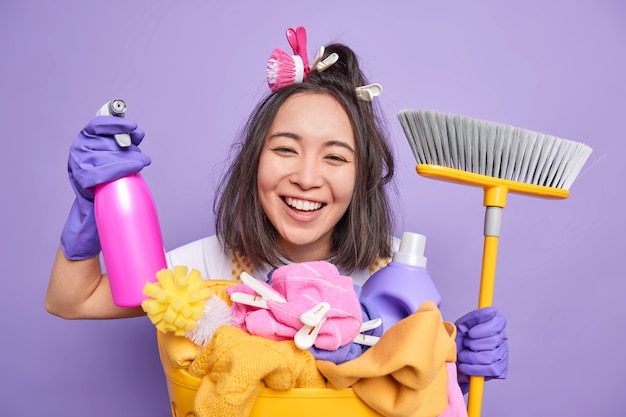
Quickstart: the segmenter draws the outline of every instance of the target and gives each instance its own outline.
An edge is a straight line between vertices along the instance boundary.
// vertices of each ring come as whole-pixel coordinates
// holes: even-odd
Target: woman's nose
[[[301,188],[306,189],[314,188],[322,186],[324,182],[322,167],[317,161],[313,160],[301,159],[294,168],[294,171],[291,177],[291,182],[299,185]]]

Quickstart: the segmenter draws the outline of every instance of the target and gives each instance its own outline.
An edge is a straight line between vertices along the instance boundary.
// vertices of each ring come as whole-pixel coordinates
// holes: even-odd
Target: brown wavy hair
[[[238,251],[256,266],[266,265],[277,267],[281,265],[281,256],[277,247],[277,232],[263,211],[259,199],[257,183],[257,173],[262,147],[271,124],[282,104],[293,94],[306,93],[328,94],[341,104],[351,121],[356,143],[357,163],[356,182],[353,197],[346,212],[336,225],[332,237],[331,250],[334,255],[332,262],[348,273],[371,266],[378,256],[391,257],[390,237],[394,226],[386,189],[394,174],[394,160],[392,151],[388,143],[380,117],[374,103],[357,100],[354,89],[368,83],[360,68],[357,56],[348,46],[333,43],[325,48],[324,57],[336,52],[340,57],[335,64],[323,72],[311,71],[306,82],[289,85],[267,96],[256,106],[242,132],[239,140],[233,144],[234,159],[222,178],[218,190],[219,197],[214,204],[216,234],[225,248]]]

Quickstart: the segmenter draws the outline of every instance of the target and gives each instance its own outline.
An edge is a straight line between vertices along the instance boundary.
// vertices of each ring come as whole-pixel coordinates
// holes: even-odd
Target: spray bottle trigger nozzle
[[[116,99],[110,101],[106,103],[97,111],[96,116],[110,116],[123,117],[126,110],[126,104],[124,100],[120,99]],[[124,148],[130,147],[132,143],[129,133],[121,133],[119,134],[115,134],[114,138],[119,147]]]

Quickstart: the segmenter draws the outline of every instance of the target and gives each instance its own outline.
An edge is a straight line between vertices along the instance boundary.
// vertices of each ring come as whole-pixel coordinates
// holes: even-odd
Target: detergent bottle
[[[102,248],[102,254],[114,302],[118,307],[138,307],[146,296],[142,294],[145,282],[156,282],[156,272],[166,267],[164,246],[156,209],[152,195],[143,177],[138,172],[107,183],[96,186],[94,196],[94,204],[96,223]],[[125,110],[125,103],[121,100],[115,100],[102,107],[97,115],[107,114],[121,117],[122,113],[110,110]],[[130,139],[122,136],[115,138],[119,146],[130,146]]]
[[[441,297],[426,268],[427,259],[424,255],[426,236],[410,232],[404,232],[398,250],[394,254],[390,263],[373,274],[364,284],[362,288],[361,296],[367,298],[377,309],[383,321],[383,331],[387,330],[396,323],[412,314],[426,301],[434,301],[438,308],[441,303]]]

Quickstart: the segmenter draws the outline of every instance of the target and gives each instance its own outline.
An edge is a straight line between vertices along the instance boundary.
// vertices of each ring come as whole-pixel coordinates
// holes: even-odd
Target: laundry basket
[[[338,390],[329,388],[315,389],[293,389],[285,391],[278,391],[267,388],[263,388],[251,412],[251,417],[291,417],[295,415],[300,417],[340,416],[382,417],[361,401],[351,388]],[[160,358],[167,381],[168,392],[173,417],[191,417],[195,416],[193,409],[195,395],[201,380],[186,371],[200,349],[200,348],[187,338],[157,331],[157,339]]]

